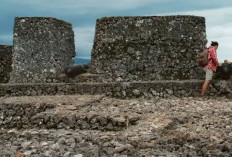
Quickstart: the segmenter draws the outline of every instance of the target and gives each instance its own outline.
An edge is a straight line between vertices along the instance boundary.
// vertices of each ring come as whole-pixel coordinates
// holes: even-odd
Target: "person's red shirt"
[[[208,55],[208,59],[209,61],[207,65],[205,66],[208,68],[212,69],[214,73],[215,71],[216,73],[216,69],[219,64],[217,56],[217,53],[214,47],[212,46],[209,47]]]

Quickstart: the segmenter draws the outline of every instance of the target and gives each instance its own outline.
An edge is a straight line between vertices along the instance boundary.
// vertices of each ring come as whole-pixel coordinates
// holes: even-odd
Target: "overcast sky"
[[[96,19],[107,16],[138,16],[173,15],[194,15],[206,17],[206,32],[208,41],[219,41],[218,57],[221,62],[225,59],[232,60],[232,6],[232,0],[94,0],[21,0],[1,0],[0,5],[0,44],[12,45],[14,18],[17,17],[54,17],[72,23],[75,34],[75,44],[77,56],[81,58],[90,58],[93,43]]]

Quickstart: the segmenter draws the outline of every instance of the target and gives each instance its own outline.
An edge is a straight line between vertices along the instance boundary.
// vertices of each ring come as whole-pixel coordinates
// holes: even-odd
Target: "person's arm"
[[[232,60],[231,62],[227,60],[224,60],[224,63],[231,64],[232,64]]]
[[[220,66],[220,65],[217,58],[216,50],[215,49],[211,49],[210,53],[211,59],[214,64],[218,66]]]

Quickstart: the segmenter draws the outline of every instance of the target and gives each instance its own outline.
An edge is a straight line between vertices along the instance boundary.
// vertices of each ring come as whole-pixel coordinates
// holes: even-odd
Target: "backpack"
[[[198,65],[201,67],[205,67],[208,63],[209,62],[208,57],[208,51],[209,49],[208,48],[204,48],[203,50],[204,51],[200,53],[198,57]]]

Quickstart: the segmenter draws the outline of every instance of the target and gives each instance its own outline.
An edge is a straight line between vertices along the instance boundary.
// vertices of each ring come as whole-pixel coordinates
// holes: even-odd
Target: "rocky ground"
[[[116,157],[143,156],[145,157],[156,156],[232,156],[232,101],[223,97],[215,99],[214,98],[206,99],[188,97],[184,98],[176,98],[176,97],[161,99],[156,98],[152,99],[133,99],[125,100],[112,98],[101,95],[76,95],[72,96],[48,96],[26,97],[4,97],[0,98],[0,157],[13,156],[17,153],[26,156],[38,157],[43,156],[82,157]]]

